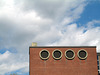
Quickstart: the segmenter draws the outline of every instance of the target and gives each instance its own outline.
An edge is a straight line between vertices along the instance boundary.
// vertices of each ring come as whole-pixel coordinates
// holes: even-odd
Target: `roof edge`
[[[31,46],[28,48],[96,48],[96,46]]]

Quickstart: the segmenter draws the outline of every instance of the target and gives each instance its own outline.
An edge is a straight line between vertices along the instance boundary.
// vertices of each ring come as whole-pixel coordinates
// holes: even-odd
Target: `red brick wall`
[[[66,48],[68,47],[64,48],[50,48],[46,47],[42,48],[38,47],[40,48],[36,47],[37,48],[33,47],[34,48],[30,47],[30,75],[98,75],[97,62],[96,48],[77,48],[79,47],[75,48]],[[42,49],[46,49],[50,52],[50,56],[48,60],[45,61],[40,59],[39,53]],[[86,60],[80,60],[77,55],[77,53],[80,49],[84,49],[88,52],[88,56]],[[68,60],[66,59],[64,53],[65,55],[65,51],[68,49],[72,49],[75,53],[75,58],[72,60]],[[61,50],[63,54],[61,59],[59,60],[57,60],[53,59],[52,54],[52,52],[56,49],[57,49]]]

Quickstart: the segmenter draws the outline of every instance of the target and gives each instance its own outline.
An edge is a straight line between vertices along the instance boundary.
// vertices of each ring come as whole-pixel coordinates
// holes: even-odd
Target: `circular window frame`
[[[50,56],[50,52],[48,50],[44,49],[42,49],[39,53],[40,58],[43,60],[47,60]],[[41,52],[44,52],[42,51],[47,51],[48,53],[48,57],[44,58],[41,56]]]
[[[84,49],[80,49],[77,54],[79,59],[84,60],[87,58],[88,54],[88,52]],[[86,52],[86,56],[83,58],[79,56],[79,52],[81,51],[85,51]]]
[[[63,55],[61,50],[57,49],[55,49],[52,53],[53,58],[56,60],[60,60],[62,58],[62,54]],[[58,58],[55,57],[54,54],[55,51],[60,51],[61,52],[61,56]]]
[[[75,52],[71,49],[69,49],[65,51],[65,57],[70,60],[74,59],[75,57]],[[70,58],[66,56],[66,52],[69,52],[67,51],[72,51],[74,54],[72,58]]]

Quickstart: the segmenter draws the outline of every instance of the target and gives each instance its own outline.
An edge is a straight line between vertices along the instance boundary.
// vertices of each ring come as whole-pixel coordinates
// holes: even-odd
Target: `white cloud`
[[[5,48],[10,49],[8,48],[14,47],[18,52],[15,54],[8,51],[3,54],[0,54],[0,62],[0,71],[2,71],[2,74],[20,69],[22,69],[23,72],[28,72],[28,52],[29,47],[33,41],[38,43],[38,45],[98,45],[98,50],[99,52],[100,42],[99,35],[97,34],[100,34],[100,29],[99,27],[91,28],[93,29],[83,27],[79,28],[78,29],[77,24],[73,23],[75,21],[80,18],[80,14],[83,12],[84,8],[86,5],[84,0],[61,0],[41,0],[9,0],[12,2],[8,2],[8,0],[3,0],[3,4],[1,8],[0,6],[0,49]],[[94,21],[86,24],[88,25],[92,23],[93,25],[99,21]],[[88,30],[85,32],[84,34],[84,30]],[[10,70],[9,68],[10,66]],[[71,23],[73,24],[70,24]]]
[[[89,29],[96,27],[96,24],[100,24],[100,20],[93,20],[91,21],[86,24],[88,28],[91,28]]]
[[[0,65],[0,75],[4,75],[5,73],[9,74],[10,72],[14,71],[25,68],[25,69],[29,67],[27,65],[29,64],[26,62],[22,63],[18,63],[10,64],[4,64]],[[27,72],[26,70],[24,73]]]
[[[0,57],[3,57],[1,58],[0,59],[0,61],[4,61],[5,60],[9,57],[10,53],[11,52],[7,51],[3,54],[0,54]]]
[[[1,58],[0,58],[0,75],[4,75],[5,73],[10,73],[11,71],[16,71],[17,70],[25,68],[26,69],[27,68],[27,70],[25,72],[27,72],[28,71],[28,66],[29,64],[28,64],[28,61],[27,62],[23,61],[23,59],[22,59],[23,57],[19,57],[19,55],[17,54],[18,55],[9,52],[9,51],[6,51],[4,54],[0,54],[0,56]],[[19,57],[19,58],[18,57]]]
[[[96,27],[88,28],[90,27],[84,28],[86,27],[79,27],[81,28],[77,27],[77,24],[72,24],[67,26],[65,26],[67,27],[63,29],[65,30],[62,34],[62,36],[59,41],[56,42],[51,45],[63,45],[67,46],[65,45],[70,46],[97,46],[97,52],[100,52],[100,34],[99,36],[100,32],[100,27]],[[94,23],[94,19],[93,21],[89,22],[86,24],[87,26],[90,25],[91,22],[91,25],[95,25],[93,24],[98,23],[100,24],[100,21],[96,20],[95,21]],[[87,30],[86,31],[86,32],[83,31]]]

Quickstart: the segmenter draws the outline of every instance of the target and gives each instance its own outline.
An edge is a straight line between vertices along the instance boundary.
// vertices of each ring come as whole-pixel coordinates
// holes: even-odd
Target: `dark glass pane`
[[[97,61],[98,66],[99,65],[99,61]]]
[[[49,54],[47,51],[42,51],[41,54],[42,59],[43,58],[47,58]]]
[[[97,60],[99,60],[98,55],[97,56]]]
[[[98,65],[98,69],[99,71],[99,67]]]
[[[61,56],[61,52],[57,50],[58,51],[54,51],[54,53],[53,53],[55,58],[59,58]]]
[[[79,56],[82,58],[85,58],[86,56],[86,52],[83,50],[79,52]]]
[[[69,58],[72,58],[74,55],[73,51],[70,50],[66,52],[66,56]]]

